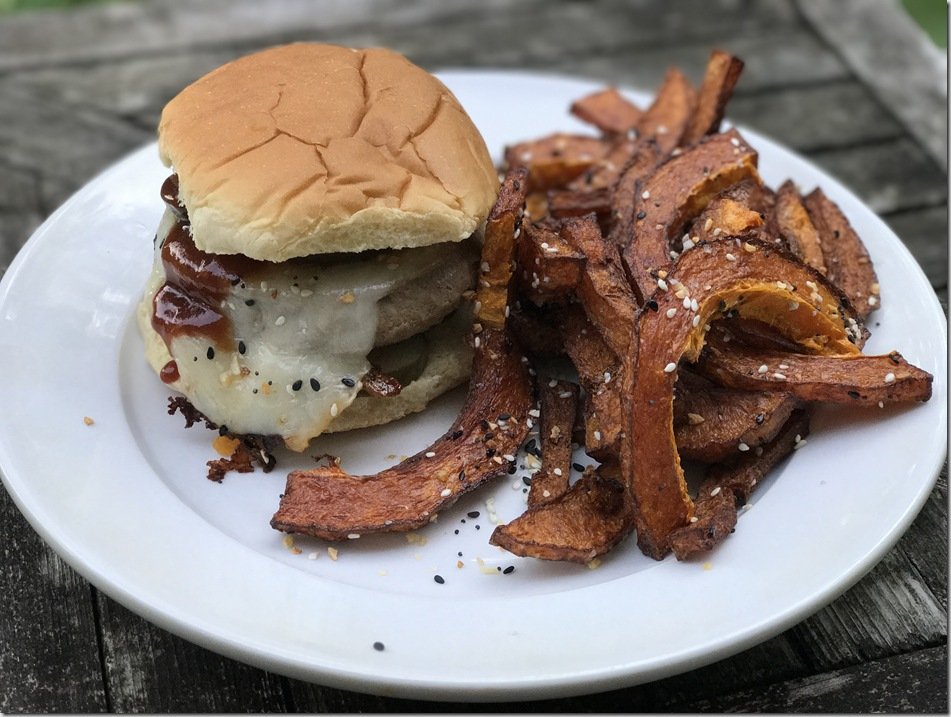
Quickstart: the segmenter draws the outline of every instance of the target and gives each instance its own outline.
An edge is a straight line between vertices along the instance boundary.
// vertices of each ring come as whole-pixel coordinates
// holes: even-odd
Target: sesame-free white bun
[[[499,179],[481,135],[451,92],[438,80],[397,53],[383,49],[352,49],[330,45],[299,43],[258,52],[222,66],[187,87],[164,107],[159,128],[160,158],[178,173],[181,202],[186,206],[196,247],[210,253],[235,254],[276,262],[314,254],[423,246],[465,239],[481,227],[495,199]]]

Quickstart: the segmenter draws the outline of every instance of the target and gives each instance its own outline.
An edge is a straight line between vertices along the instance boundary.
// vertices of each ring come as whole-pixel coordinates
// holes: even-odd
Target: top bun
[[[163,162],[174,167],[179,179],[180,199],[187,209],[196,247],[212,253],[235,254],[276,262],[313,254],[422,246],[465,239],[481,227],[495,199],[499,179],[482,137],[458,101],[440,81],[399,54],[385,49],[356,50],[337,46],[301,43],[278,47],[240,58],[213,71],[187,87],[164,108],[159,127],[159,150]]]

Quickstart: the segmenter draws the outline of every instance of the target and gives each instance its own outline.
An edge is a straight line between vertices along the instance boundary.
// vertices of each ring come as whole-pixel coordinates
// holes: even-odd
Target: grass
[[[948,5],[945,0],[902,0],[902,5],[926,32],[935,44],[941,48],[947,48],[948,26]]]

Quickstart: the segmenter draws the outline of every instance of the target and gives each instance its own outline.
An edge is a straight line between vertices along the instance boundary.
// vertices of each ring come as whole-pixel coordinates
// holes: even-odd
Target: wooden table
[[[315,4],[300,0],[147,0],[0,17],[0,273],[41,220],[96,172],[152,138],[160,109],[183,85],[228,59],[263,46],[299,39],[394,47],[429,69],[445,67],[508,67],[569,74],[651,90],[668,65],[677,64],[697,80],[711,47],[721,46],[743,57],[748,65],[728,114],[805,155],[851,187],[894,229],[917,258],[946,308],[947,270],[946,61],[890,0],[704,0],[621,2],[359,0]],[[0,712],[472,711],[792,711],[796,712],[947,711],[947,470],[910,530],[868,575],[832,604],[780,635],[752,649],[690,673],[623,690],[570,699],[487,706],[385,699],[300,682],[231,661],[158,629],[93,588],[44,545],[2,491],[3,552],[0,561]]]

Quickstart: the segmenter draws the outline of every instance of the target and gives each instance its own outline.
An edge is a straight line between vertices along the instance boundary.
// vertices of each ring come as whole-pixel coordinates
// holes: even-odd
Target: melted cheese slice
[[[167,346],[151,327],[152,298],[166,280],[159,250],[138,315],[151,365],[158,371],[171,359],[176,362],[179,378],[169,385],[187,396],[193,405],[211,420],[235,433],[280,435],[291,450],[301,451],[352,403],[362,387],[361,379],[370,367],[367,356],[373,347],[379,318],[378,302],[401,286],[437,270],[441,266],[458,259],[459,246],[447,243],[428,247],[271,264],[238,285],[217,309],[231,320],[235,347],[221,347],[202,336],[176,335]],[[174,220],[168,213],[160,226],[156,244],[158,250]]]

